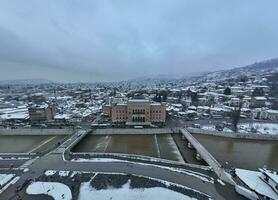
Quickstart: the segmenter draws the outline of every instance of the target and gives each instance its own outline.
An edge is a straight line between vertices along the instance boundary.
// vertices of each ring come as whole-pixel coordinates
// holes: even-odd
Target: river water
[[[75,146],[72,150],[74,152],[85,152],[108,153],[114,153],[133,154],[154,157],[171,160],[182,162],[184,161],[171,135],[172,134],[145,134],[147,135],[141,134],[124,134],[120,135],[88,135]]]
[[[278,169],[278,141],[267,141],[257,140],[239,139],[220,137],[211,136],[205,135],[194,134],[194,137],[215,157],[221,164],[225,165],[228,160],[229,166],[254,170],[256,170],[260,167],[267,165],[268,167]]]

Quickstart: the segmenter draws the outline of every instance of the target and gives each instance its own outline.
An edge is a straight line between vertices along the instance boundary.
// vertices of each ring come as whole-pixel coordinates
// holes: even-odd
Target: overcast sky
[[[112,81],[159,74],[172,74],[185,75],[198,72],[224,69],[241,66],[265,59],[277,57],[278,49],[278,0],[234,0],[230,1],[214,0],[97,0],[0,0],[0,80],[11,79],[45,78],[52,80],[68,82],[85,81]]]

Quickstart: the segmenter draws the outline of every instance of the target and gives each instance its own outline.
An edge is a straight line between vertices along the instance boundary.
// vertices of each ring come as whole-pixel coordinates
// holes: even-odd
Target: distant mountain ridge
[[[0,85],[26,85],[33,84],[31,85],[40,84],[47,84],[54,83],[56,82],[45,79],[20,79],[16,80],[0,80]]]
[[[278,58],[273,58],[275,59],[264,60],[266,61],[256,62],[256,63],[241,67],[238,67],[226,70],[222,70],[213,72],[210,72],[198,77],[198,78],[206,80],[223,80],[225,79],[238,77],[242,75],[247,75],[245,76],[251,75],[269,72],[278,72]]]
[[[212,81],[229,79],[238,77],[242,75],[250,75],[259,74],[267,72],[278,72],[278,58],[273,58],[275,59],[271,59],[255,63],[241,67],[231,68],[233,69],[222,70],[211,72],[199,72],[187,74],[186,76],[181,74],[177,75],[178,74],[160,74],[134,78],[132,79],[117,81],[119,83],[128,83],[132,85],[152,85],[157,84],[174,81],[186,81],[191,80],[206,81],[210,80]],[[7,80],[0,80],[0,85],[31,85],[59,83],[59,82],[46,79],[36,78],[38,79],[29,79]]]

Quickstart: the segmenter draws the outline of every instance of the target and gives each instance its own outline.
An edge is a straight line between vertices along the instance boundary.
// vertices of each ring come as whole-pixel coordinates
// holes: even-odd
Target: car
[[[201,128],[201,125],[199,124],[192,124],[192,127],[195,128]]]
[[[16,200],[22,200],[22,199],[19,195],[18,197],[17,195]]]
[[[26,180],[22,183],[22,184],[17,186],[15,192],[18,193],[19,192],[32,181],[32,179],[28,179]]]

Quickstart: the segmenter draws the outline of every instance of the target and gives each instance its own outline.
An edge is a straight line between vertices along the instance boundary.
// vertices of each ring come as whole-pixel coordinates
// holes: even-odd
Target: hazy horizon
[[[207,2],[195,0],[167,0],[163,1],[153,0],[131,1],[126,0],[114,1],[86,0],[37,1],[33,0],[25,1],[16,0],[12,1],[5,0],[0,2],[0,80],[35,79],[46,79],[61,82],[85,82],[116,81],[148,76],[165,75],[172,75],[185,76],[190,74],[228,69],[238,67],[273,58],[278,57],[278,27],[273,23],[278,17],[277,9],[278,1],[272,0],[266,2],[255,0],[225,2],[217,0]]]

